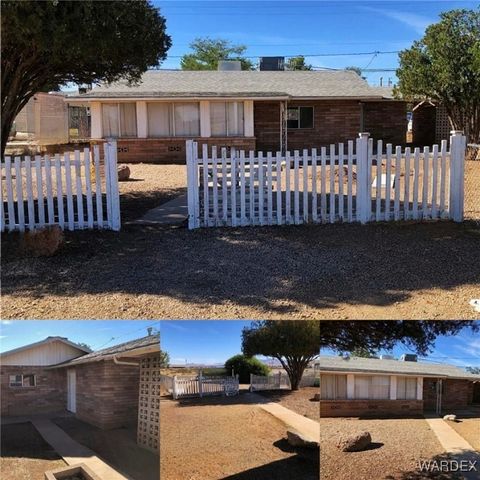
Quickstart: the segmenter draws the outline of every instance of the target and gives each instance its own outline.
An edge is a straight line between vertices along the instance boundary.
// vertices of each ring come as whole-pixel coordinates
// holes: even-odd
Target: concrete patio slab
[[[188,216],[188,204],[187,195],[185,194],[171,200],[148,211],[144,216],[129,223],[131,224],[144,225],[173,225],[180,224],[187,220]]]
[[[109,480],[131,480],[124,476],[97,457],[93,451],[75,441],[61,429],[50,420],[46,418],[32,418],[31,422],[46,442],[50,444],[68,465],[75,465],[81,463],[85,464],[97,475],[102,479]]]

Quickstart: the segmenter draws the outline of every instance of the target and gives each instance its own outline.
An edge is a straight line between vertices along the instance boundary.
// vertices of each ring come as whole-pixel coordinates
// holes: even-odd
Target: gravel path
[[[216,397],[179,403],[172,400],[161,400],[161,428],[160,435],[161,454],[160,459],[162,480],[290,480],[294,479],[311,480],[318,480],[318,451],[294,449],[285,441],[286,433],[284,425],[272,416],[262,411],[257,405],[242,404],[242,396],[226,398]]]
[[[397,419],[361,420],[350,418],[323,419],[323,417],[320,421],[320,446],[321,480],[418,480],[430,478],[435,478],[439,480],[451,480],[456,478],[451,472],[446,476],[430,477],[420,473],[417,469],[417,462],[421,460],[427,460],[443,453],[443,449],[435,436],[424,419]],[[362,431],[371,432],[373,448],[362,452],[343,452],[335,446],[340,436],[353,434]]]
[[[410,319],[470,319],[478,316],[469,305],[469,299],[480,297],[480,230],[467,225],[448,223],[427,224],[333,225],[275,227],[232,229],[209,229],[190,231],[184,228],[162,228],[126,226],[121,232],[76,232],[66,234],[67,241],[62,251],[52,258],[19,258],[15,252],[19,238],[12,234],[3,237],[2,270],[3,318],[126,318],[214,318],[253,319],[269,318],[380,319],[387,318]]]

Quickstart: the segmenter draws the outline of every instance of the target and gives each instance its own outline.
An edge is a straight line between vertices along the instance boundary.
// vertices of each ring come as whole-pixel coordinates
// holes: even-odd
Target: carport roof
[[[124,357],[140,355],[160,351],[160,338],[158,333],[141,338],[93,352],[88,354],[68,361],[61,364],[55,365],[55,368],[62,367],[69,367],[81,364],[105,360],[113,359],[113,357]]]
[[[418,362],[382,359],[352,357],[330,356],[320,356],[320,371],[371,373],[381,373],[402,375],[410,375],[429,376],[447,378],[466,379],[476,381],[480,381],[480,375],[471,374],[454,365],[442,364],[434,364]]]

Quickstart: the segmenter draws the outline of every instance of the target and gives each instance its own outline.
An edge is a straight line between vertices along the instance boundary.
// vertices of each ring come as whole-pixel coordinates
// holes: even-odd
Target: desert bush
[[[243,355],[239,354],[228,359],[225,364],[225,369],[229,374],[233,369],[235,374],[238,374],[240,383],[250,383],[250,374],[267,376],[271,370],[267,366],[254,357],[247,357]]]

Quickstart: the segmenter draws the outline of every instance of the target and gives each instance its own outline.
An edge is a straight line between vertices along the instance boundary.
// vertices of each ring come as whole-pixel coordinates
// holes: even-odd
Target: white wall
[[[9,355],[1,357],[1,364],[5,365],[42,366],[58,364],[85,354],[85,353],[76,348],[57,340],[50,343],[38,346]]]

